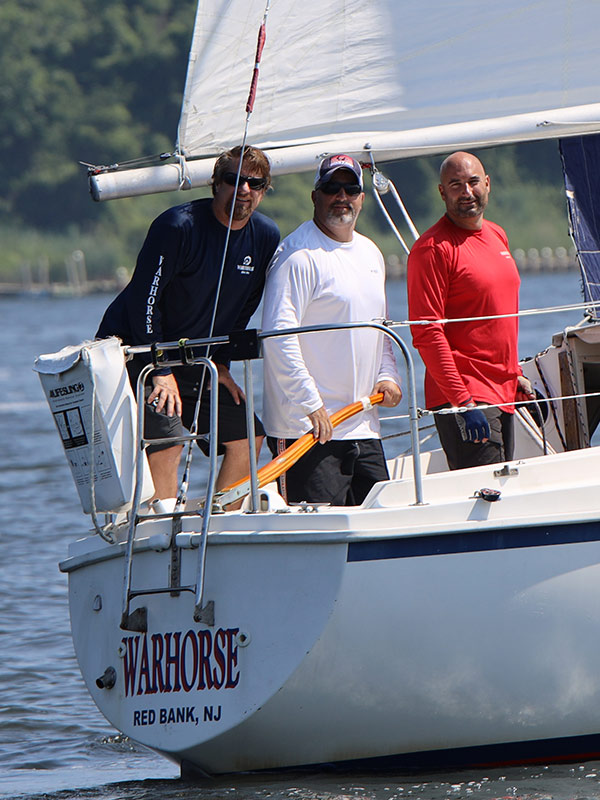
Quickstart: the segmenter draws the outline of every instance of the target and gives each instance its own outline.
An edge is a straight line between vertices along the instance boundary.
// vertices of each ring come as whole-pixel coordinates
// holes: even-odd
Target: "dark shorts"
[[[377,439],[361,439],[359,440],[337,440],[315,445],[286,472],[278,481],[281,494],[290,503],[297,503],[305,501],[311,503],[329,503],[333,505],[360,505],[374,484],[379,481],[388,480],[389,476],[381,441]],[[294,440],[285,440],[268,437],[267,441],[274,458],[284,449],[292,444]]]
[[[204,367],[174,367],[173,372],[177,381],[182,402],[182,416],[169,417],[164,413],[157,413],[154,407],[146,402],[145,412],[144,439],[158,439],[185,436],[192,426],[200,384]],[[233,441],[247,439],[246,404],[242,401],[238,406],[234,401],[229,391],[223,386],[219,386],[218,411],[218,454],[222,455],[225,451],[224,445]],[[198,419],[197,433],[208,434],[210,427],[210,399],[209,380],[208,375],[205,380]],[[135,392],[137,377],[143,366],[134,360],[127,363],[130,380]],[[150,453],[169,448],[171,444],[166,442],[148,446],[146,452]],[[260,419],[255,415],[254,420],[256,436],[264,436],[265,432]],[[208,437],[197,440],[198,445],[206,455],[209,450]],[[151,377],[146,382],[145,395],[147,399],[153,388]]]
[[[451,470],[504,462],[512,459],[514,447],[514,415],[503,411],[497,408],[480,409],[485,416],[490,427],[490,439],[484,443],[475,443],[464,440],[458,420],[459,414],[435,414],[435,422],[441,444],[445,453],[448,465]]]

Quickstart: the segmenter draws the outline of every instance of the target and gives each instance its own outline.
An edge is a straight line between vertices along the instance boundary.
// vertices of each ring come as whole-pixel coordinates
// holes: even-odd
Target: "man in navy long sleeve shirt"
[[[215,165],[212,182],[213,199],[195,200],[167,210],[152,223],[138,258],[131,281],[107,309],[97,334],[98,338],[116,334],[127,344],[135,345],[221,335],[245,328],[261,299],[267,266],[279,242],[279,233],[275,224],[256,210],[270,184],[270,165],[264,153],[256,148],[246,147],[237,193],[234,198],[234,188],[241,150],[238,146],[220,156]],[[181,435],[191,425],[203,367],[160,369],[152,374],[152,387],[147,397],[145,438],[159,438]],[[219,445],[224,454],[216,489],[221,489],[246,475],[249,470],[248,442],[246,437],[244,395],[229,373],[229,353],[226,345],[212,353],[219,375]],[[177,472],[182,444],[148,446],[147,452],[158,499],[175,497],[177,493]],[[234,206],[230,235],[213,329],[211,325],[232,202]],[[137,356],[128,366],[133,383],[147,359]],[[198,432],[208,431],[208,401],[202,403]],[[258,449],[265,434],[260,421],[255,419]]]

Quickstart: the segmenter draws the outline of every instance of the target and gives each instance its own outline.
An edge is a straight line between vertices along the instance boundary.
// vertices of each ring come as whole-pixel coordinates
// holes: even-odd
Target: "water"
[[[66,555],[67,544],[88,528],[54,426],[31,365],[35,356],[91,337],[109,297],[96,296],[79,299],[33,298],[0,298],[4,348],[0,369],[0,497],[1,592],[0,599],[0,634],[2,645],[0,668],[0,798],[119,800],[197,800],[212,799],[326,800],[422,798],[426,800],[475,798],[600,798],[600,763],[472,770],[450,773],[365,775],[305,773],[287,773],[282,776],[240,776],[218,779],[195,785],[181,782],[176,765],[122,737],[107,723],[90,700],[78,670],[70,639],[66,577],[57,570],[57,562]],[[524,276],[521,298],[523,309],[579,301],[578,277],[575,273]],[[576,311],[555,318],[535,317],[523,321],[520,354],[530,356],[547,344],[551,333],[580,319]],[[396,283],[390,285],[390,315],[395,319],[407,318],[403,285]]]

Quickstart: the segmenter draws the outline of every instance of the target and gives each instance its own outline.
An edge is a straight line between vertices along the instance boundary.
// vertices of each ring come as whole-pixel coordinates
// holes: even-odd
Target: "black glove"
[[[483,412],[475,407],[462,414],[465,425],[465,429],[464,440],[472,442],[481,441],[490,437],[490,431],[489,424]]]

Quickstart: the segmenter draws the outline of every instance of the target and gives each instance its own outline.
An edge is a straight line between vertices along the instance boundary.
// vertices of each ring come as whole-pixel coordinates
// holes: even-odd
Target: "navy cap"
[[[354,174],[361,189],[363,189],[362,169],[357,160],[350,156],[343,154],[338,154],[327,157],[323,159],[318,168],[315,177],[314,189],[318,189],[323,184],[328,182],[337,170],[342,169],[346,169],[350,171]]]

